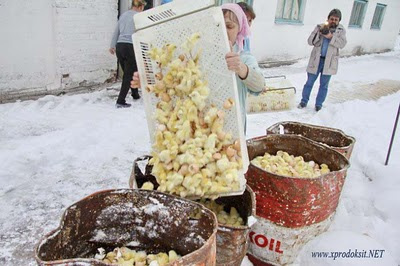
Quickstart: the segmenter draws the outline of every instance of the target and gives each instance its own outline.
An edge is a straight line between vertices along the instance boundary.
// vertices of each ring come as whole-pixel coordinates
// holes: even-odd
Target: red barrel
[[[310,139],[318,143],[322,143],[343,154],[349,160],[355,143],[355,138],[347,135],[342,131],[338,129],[309,124],[290,121],[286,121],[284,122],[280,122],[273,125],[266,130],[267,135],[270,134],[287,134],[300,135]],[[281,127],[283,127],[283,132],[281,132]]]
[[[250,163],[246,176],[248,185],[252,188],[256,195],[256,213],[258,221],[252,228],[250,235],[250,253],[264,263],[283,264],[293,262],[298,252],[305,243],[328,228],[334,213],[337,207],[349,164],[345,156],[326,146],[301,136],[286,135],[268,135],[248,140],[247,145],[250,161],[258,156],[262,156],[266,153],[275,154],[280,150],[295,156],[303,156],[305,161],[313,161],[319,164],[326,163],[332,171],[316,178],[300,178],[280,176],[266,171]]]

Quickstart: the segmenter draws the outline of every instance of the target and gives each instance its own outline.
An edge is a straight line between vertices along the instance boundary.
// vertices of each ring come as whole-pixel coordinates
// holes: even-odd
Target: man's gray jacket
[[[339,49],[344,48],[347,42],[346,37],[346,32],[343,25],[339,24],[336,29],[330,42],[325,59],[325,62],[322,74],[325,75],[335,75],[338,69]],[[312,74],[316,74],[318,69],[319,64],[321,55],[321,50],[323,39],[323,35],[321,35],[319,26],[318,24],[310,35],[308,39],[308,44],[314,47],[311,54],[307,68],[307,72]]]

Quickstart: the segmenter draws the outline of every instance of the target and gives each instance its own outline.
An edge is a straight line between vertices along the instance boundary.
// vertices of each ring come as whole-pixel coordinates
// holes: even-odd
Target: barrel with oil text
[[[247,140],[247,146],[251,162],[246,176],[248,184],[256,194],[256,212],[257,222],[252,227],[249,234],[249,259],[256,265],[286,265],[294,262],[300,250],[307,242],[328,229],[338,205],[342,189],[344,184],[349,163],[344,155],[324,145],[319,144],[305,137],[293,135],[268,135]],[[280,152],[285,152],[291,156],[301,158],[306,162],[312,162],[319,165],[326,164],[331,171],[318,176],[309,177],[282,175],[255,165],[253,159],[268,154],[276,154]]]

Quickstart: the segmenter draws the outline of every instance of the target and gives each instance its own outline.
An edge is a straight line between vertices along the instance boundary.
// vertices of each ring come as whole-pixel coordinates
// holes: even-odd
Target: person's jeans
[[[302,98],[301,102],[307,105],[312,88],[319,74],[320,74],[320,84],[318,94],[317,94],[315,106],[322,107],[322,105],[325,100],[327,95],[329,82],[331,77],[331,75],[323,75],[322,72],[324,67],[325,59],[321,58],[320,61],[317,72],[316,74],[307,73],[308,77],[307,81],[303,88],[302,97]]]

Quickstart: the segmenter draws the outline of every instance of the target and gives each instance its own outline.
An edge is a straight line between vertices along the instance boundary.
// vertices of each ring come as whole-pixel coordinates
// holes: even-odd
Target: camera
[[[320,30],[321,34],[324,35],[328,34],[330,31],[329,26],[324,24],[325,25],[321,27]]]
[[[330,28],[328,23],[327,22],[322,24],[318,27],[320,27],[320,31],[322,35],[327,35],[330,31],[333,34],[334,33],[336,29],[334,28]]]

